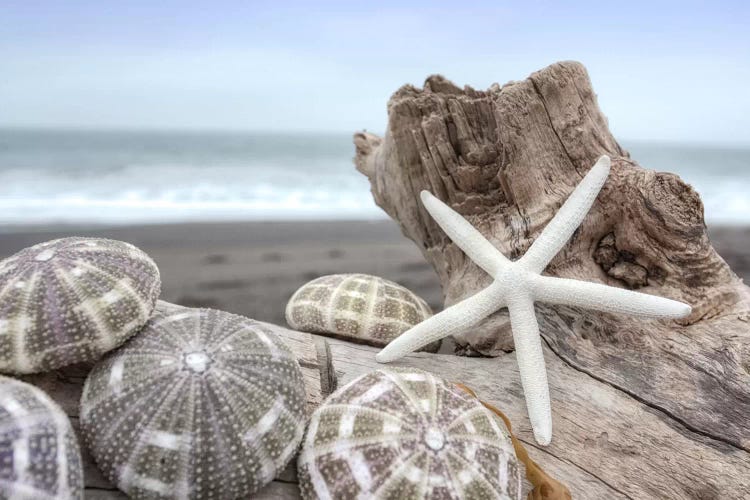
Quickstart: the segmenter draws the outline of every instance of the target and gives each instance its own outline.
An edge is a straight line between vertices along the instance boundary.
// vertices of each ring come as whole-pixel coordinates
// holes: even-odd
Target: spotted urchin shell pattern
[[[517,460],[511,440],[502,422],[477,400],[453,385],[427,372],[415,369],[381,369],[359,377],[332,395],[313,413],[298,461],[298,472],[301,492],[305,499],[373,498],[380,499],[522,499],[523,465]]]
[[[376,346],[384,346],[408,329],[432,316],[432,311],[425,301],[401,285],[379,277],[363,274],[337,274],[319,277],[302,286],[289,300],[286,310],[286,320],[290,327],[297,330],[341,337]]]
[[[0,262],[0,372],[19,374],[47,371],[77,362],[92,361],[121,344],[144,325],[152,311],[160,291],[160,276],[155,263],[143,252],[131,244],[113,240],[73,237],[50,241],[27,248]]]
[[[152,318],[140,333],[96,365],[86,380],[81,402],[81,421],[84,438],[97,464],[108,479],[133,498],[226,499],[245,498],[272,480],[294,456],[304,432],[306,399],[301,370],[292,352],[272,330],[272,326],[233,314],[207,309],[192,309],[159,302]]]
[[[57,500],[83,499],[83,478],[81,458],[76,437],[67,416],[43,391],[31,385],[11,378],[0,376],[0,499]]]

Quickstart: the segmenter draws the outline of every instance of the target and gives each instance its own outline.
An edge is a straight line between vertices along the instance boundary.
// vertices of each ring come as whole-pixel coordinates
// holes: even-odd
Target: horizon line
[[[364,132],[374,133],[382,138],[386,133],[380,131],[375,131],[364,129],[348,130],[323,130],[296,128],[271,128],[265,129],[245,128],[215,127],[135,126],[89,126],[50,124],[6,124],[0,123],[0,132],[52,132],[75,133],[122,133],[143,134],[147,133],[158,134],[240,134],[271,135],[328,136],[352,136],[357,133]],[[750,148],[750,141],[743,142],[735,141],[706,140],[662,138],[615,138],[619,143],[672,145],[687,146],[696,148],[715,147],[746,150]]]

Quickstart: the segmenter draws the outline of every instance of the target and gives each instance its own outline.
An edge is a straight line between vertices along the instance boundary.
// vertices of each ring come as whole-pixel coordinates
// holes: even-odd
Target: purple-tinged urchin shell
[[[432,310],[426,302],[408,289],[394,282],[375,276],[363,274],[337,274],[319,277],[300,287],[289,300],[285,313],[287,322],[291,328],[302,331],[338,337],[375,346],[383,347],[410,328],[432,316]],[[429,346],[427,350],[437,350],[439,343]]]
[[[298,448],[304,431],[306,398],[301,370],[292,352],[273,331],[273,327],[238,315],[207,309],[192,309],[159,302],[152,318],[138,335],[96,364],[86,381],[81,402],[81,422],[84,438],[97,464],[108,479],[133,498],[225,499],[246,498],[271,481],[289,462]]]
[[[130,244],[114,240],[72,237],[50,241],[27,248],[0,262],[0,372],[22,374],[47,371],[77,362],[92,361],[121,344],[141,328],[149,318],[160,291],[160,276],[155,263],[142,251]]]
[[[43,391],[27,383],[7,377],[0,376],[0,498],[6,499],[49,500],[83,499],[83,478],[81,458],[76,437],[67,416]]]
[[[488,499],[521,500],[525,467],[518,460],[504,423],[465,391],[427,372],[416,369],[398,369],[388,368],[375,371],[357,378],[331,395],[312,415],[298,462],[298,474],[302,496],[306,499],[366,498],[371,499]]]

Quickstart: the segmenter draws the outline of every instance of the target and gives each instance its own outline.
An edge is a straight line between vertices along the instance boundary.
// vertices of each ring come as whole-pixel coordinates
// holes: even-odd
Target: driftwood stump
[[[536,305],[546,351],[553,409],[553,441],[548,453],[574,464],[620,494],[640,498],[750,498],[750,291],[713,249],[707,235],[701,200],[696,192],[676,175],[643,169],[616,142],[598,105],[584,66],[569,61],[550,66],[523,80],[481,91],[459,87],[439,76],[428,77],[423,89],[405,85],[394,94],[388,104],[389,124],[384,139],[368,133],[355,134],[357,168],[369,178],[375,200],[419,247],[439,275],[447,307],[489,285],[490,277],[455,247],[420,204],[418,193],[426,188],[464,216],[511,259],[523,254],[593,163],[602,153],[613,157],[612,173],[586,220],[545,272],[551,275],[600,282],[684,301],[693,306],[692,316],[680,321],[648,321],[567,307]],[[502,311],[456,338],[460,353],[504,356],[513,348],[507,312]],[[606,404],[581,397],[580,390],[609,395]],[[496,378],[495,383],[513,392],[513,381]],[[488,366],[484,377],[494,377],[493,368],[497,363]],[[681,478],[677,481],[664,481],[666,473]],[[719,469],[707,466],[706,461],[719,461]],[[597,409],[583,407],[596,403]]]

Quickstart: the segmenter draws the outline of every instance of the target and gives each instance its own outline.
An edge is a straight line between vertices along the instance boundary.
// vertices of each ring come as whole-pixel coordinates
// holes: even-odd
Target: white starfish
[[[629,314],[649,318],[681,318],[691,313],[691,307],[681,302],[595,283],[540,275],[551,260],[567,242],[589,210],[609,174],[610,158],[602,155],[522,258],[511,262],[464,218],[425,190],[421,194],[422,202],[428,211],[453,242],[494,279],[493,283],[479,292],[415,326],[395,339],[376,356],[378,362],[386,363],[395,360],[432,342],[467,329],[503,307],[508,307],[521,381],[536,442],[546,446],[551,441],[552,425],[548,385],[542,347],[534,309],[534,301],[584,307],[601,311]]]

